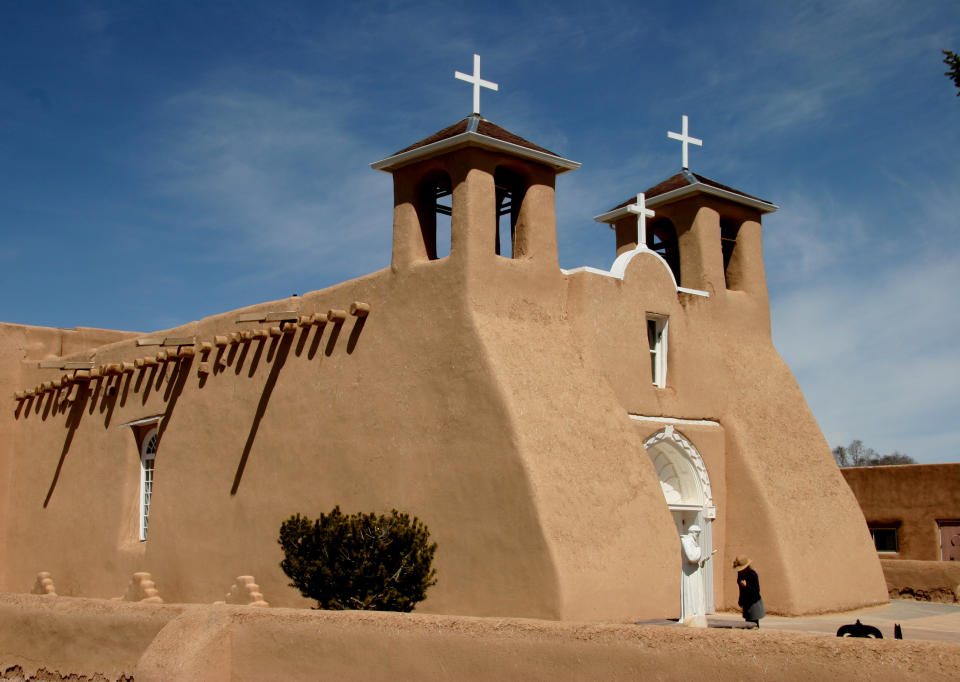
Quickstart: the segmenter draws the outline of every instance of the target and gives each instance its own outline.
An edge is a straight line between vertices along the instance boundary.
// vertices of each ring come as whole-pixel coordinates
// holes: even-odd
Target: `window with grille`
[[[147,538],[155,469],[155,460],[157,448],[157,429],[153,428],[144,439],[141,451],[140,504],[139,523],[139,539],[144,542]]]

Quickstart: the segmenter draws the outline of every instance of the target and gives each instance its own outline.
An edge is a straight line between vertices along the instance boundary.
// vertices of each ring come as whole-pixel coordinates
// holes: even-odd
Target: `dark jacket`
[[[738,572],[737,580],[739,589],[739,597],[738,604],[741,608],[745,609],[761,599],[758,575],[753,569],[748,566]],[[741,584],[741,581],[745,581],[746,585]]]
[[[758,574],[748,566],[744,569],[738,572],[739,599],[738,603],[742,609],[743,618],[747,621],[758,623],[760,619],[765,616],[765,610],[760,593]],[[746,584],[739,584],[743,580]]]

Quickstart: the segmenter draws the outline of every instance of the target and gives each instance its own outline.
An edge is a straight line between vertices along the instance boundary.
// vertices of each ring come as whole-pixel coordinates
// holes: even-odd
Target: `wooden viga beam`
[[[236,323],[251,322],[296,322],[299,314],[298,311],[281,311],[277,312],[269,312],[265,313],[261,312],[247,313],[241,314],[235,319]]]
[[[44,369],[73,370],[88,370],[94,367],[94,361],[69,361],[55,360],[53,361],[40,361],[37,368]]]
[[[190,336],[172,337],[174,336],[162,337],[159,336],[155,337],[148,337],[137,339],[136,346],[175,346],[194,345],[196,342],[196,336]]]
[[[196,336],[183,336],[181,337],[165,337],[161,346],[192,346],[196,344]]]

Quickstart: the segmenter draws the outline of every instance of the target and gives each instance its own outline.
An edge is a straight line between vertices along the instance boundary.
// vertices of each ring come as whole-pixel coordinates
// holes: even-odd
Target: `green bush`
[[[328,514],[323,514],[315,521],[297,513],[281,524],[278,540],[286,557],[280,564],[282,569],[304,596],[317,601],[317,608],[336,610],[346,609],[412,611],[416,603],[424,599],[428,588],[436,583],[436,570],[430,568],[437,545],[429,542],[429,530],[418,519],[392,509],[390,515],[363,514],[343,515],[338,505]]]

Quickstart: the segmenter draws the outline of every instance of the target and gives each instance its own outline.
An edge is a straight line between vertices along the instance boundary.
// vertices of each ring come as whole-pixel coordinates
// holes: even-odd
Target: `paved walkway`
[[[761,630],[791,631],[834,636],[840,626],[853,623],[858,619],[864,624],[878,628],[885,638],[894,638],[894,624],[901,624],[903,639],[954,642],[960,643],[960,605],[895,599],[886,605],[866,608],[849,612],[797,617],[769,616],[761,620]],[[739,613],[719,613],[708,617],[711,627],[737,627],[744,623]]]

